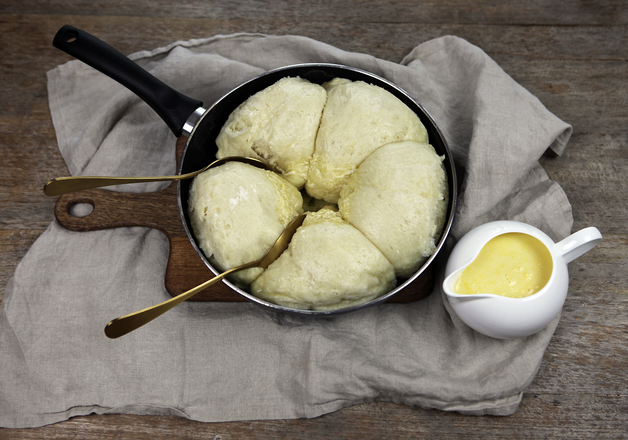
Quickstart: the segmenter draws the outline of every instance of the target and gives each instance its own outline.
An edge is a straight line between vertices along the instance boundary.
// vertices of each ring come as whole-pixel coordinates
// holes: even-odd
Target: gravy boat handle
[[[595,247],[602,239],[602,235],[598,229],[594,227],[588,227],[569,236],[556,244],[556,249],[563,257],[566,263],[568,263],[576,259]]]

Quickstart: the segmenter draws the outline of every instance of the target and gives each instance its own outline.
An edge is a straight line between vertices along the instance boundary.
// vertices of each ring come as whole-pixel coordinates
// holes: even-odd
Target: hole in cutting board
[[[94,209],[94,207],[92,204],[84,202],[72,204],[69,208],[69,214],[74,217],[81,218],[86,217],[92,213]]]

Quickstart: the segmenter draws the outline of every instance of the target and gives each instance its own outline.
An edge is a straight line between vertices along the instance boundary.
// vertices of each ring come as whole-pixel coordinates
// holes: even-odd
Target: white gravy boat
[[[456,245],[452,251],[447,263],[443,288],[452,307],[461,320],[478,332],[498,339],[510,339],[528,336],[541,330],[555,318],[561,310],[567,295],[569,282],[567,264],[595,247],[603,239],[600,231],[594,227],[585,228],[556,243],[547,235],[533,226],[515,221],[495,221],[480,226],[467,233]],[[466,267],[474,261],[482,249],[492,238],[505,233],[524,233],[536,238],[543,243],[550,253],[553,263],[553,270],[547,283],[540,291],[523,298],[513,298],[492,294],[458,294],[453,290],[456,282]]]

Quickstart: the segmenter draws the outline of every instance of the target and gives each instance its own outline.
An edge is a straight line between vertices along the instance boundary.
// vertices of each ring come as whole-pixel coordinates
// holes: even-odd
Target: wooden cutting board
[[[177,185],[174,181],[165,189],[149,193],[120,193],[107,190],[87,190],[60,196],[55,205],[55,216],[58,222],[67,229],[75,231],[91,231],[122,227],[138,226],[154,228],[164,233],[169,241],[169,255],[164,278],[166,290],[172,295],[176,296],[200,284],[214,276],[193,248],[183,226],[179,214],[177,200]],[[408,302],[417,301],[427,297],[432,290],[434,281],[432,268],[428,267],[423,274],[392,298],[388,302]],[[193,301],[248,301],[221,281],[193,297]],[[93,206],[92,213],[84,217],[76,217],[71,214],[71,207],[81,203],[87,203]],[[176,156],[178,162],[185,145],[185,138],[181,137],[177,143]]]

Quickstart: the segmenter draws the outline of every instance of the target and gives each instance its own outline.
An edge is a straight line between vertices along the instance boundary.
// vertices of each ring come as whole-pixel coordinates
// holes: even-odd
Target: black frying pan
[[[302,64],[288,66],[269,71],[242,84],[231,91],[206,110],[201,102],[183,95],[157,79],[121,53],[92,35],[71,26],[63,26],[54,37],[53,45],[107,75],[129,89],[154,109],[177,137],[183,135],[188,137],[180,162],[178,173],[182,174],[198,170],[215,160],[217,149],[215,140],[232,111],[249,97],[285,77],[301,77],[314,83],[321,84],[339,76],[354,81],[362,81],[381,87],[394,95],[415,112],[425,126],[431,143],[439,155],[445,156],[444,164],[449,184],[449,204],[446,222],[434,253],[410,278],[401,280],[395,289],[368,303],[348,309],[329,311],[295,310],[263,301],[227,280],[223,281],[241,295],[254,302],[275,310],[312,315],[327,315],[354,310],[385,301],[400,291],[423,273],[436,257],[450,231],[454,216],[457,194],[457,184],[453,159],[445,140],[431,116],[403,90],[381,77],[359,69],[335,64]],[[213,273],[220,273],[210,263],[199,247],[193,234],[187,212],[188,193],[191,180],[178,181],[178,202],[181,218],[188,237],[199,256]]]

